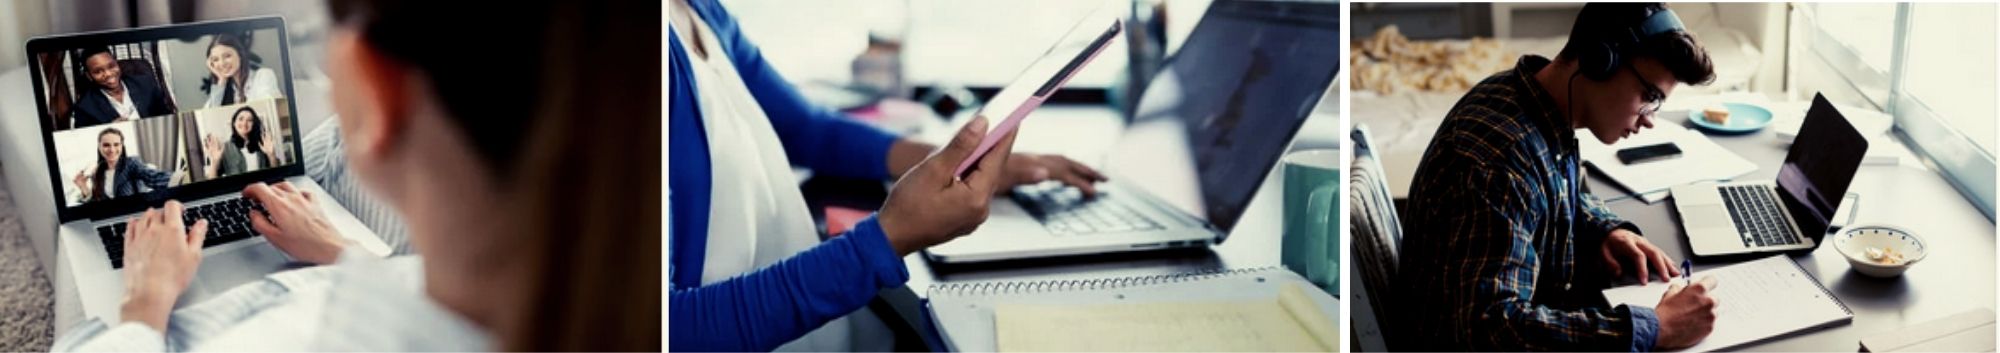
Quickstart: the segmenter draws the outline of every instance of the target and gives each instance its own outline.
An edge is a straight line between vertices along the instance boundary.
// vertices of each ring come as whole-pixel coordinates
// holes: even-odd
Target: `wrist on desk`
[[[178,295],[178,291],[172,292],[149,286],[135,286],[128,289],[120,308],[120,317],[122,321],[140,323],[164,332],[166,328],[166,322]]]

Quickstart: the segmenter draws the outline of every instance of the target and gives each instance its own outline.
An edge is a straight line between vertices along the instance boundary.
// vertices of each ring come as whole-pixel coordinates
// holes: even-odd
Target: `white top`
[[[252,71],[246,76],[245,87],[241,88],[244,99],[235,103],[242,104],[248,101],[269,98],[278,98],[283,96],[274,71],[267,67],[261,67]],[[206,101],[205,107],[215,107],[222,106],[225,91],[224,82],[219,82],[210,87]]]
[[[114,95],[108,90],[101,90],[100,92],[105,95],[110,103],[114,108],[120,118],[126,118],[135,119],[139,118],[136,106],[130,98],[132,92],[128,90],[122,95]]]
[[[116,197],[114,188],[116,175],[116,168],[106,168],[100,183],[97,187],[101,189],[103,194],[106,199]],[[131,162],[129,161],[125,161],[120,163]]]
[[[348,248],[336,264],[306,268],[269,275],[264,280],[232,288],[212,298],[176,310],[170,315],[167,333],[136,322],[108,324],[93,317],[58,339],[51,351],[114,351],[137,352],[193,351],[488,351],[491,337],[456,313],[447,310],[424,294],[421,257],[377,258],[357,248]]]
[[[690,65],[710,153],[712,178],[708,234],[701,280],[704,285],[718,282],[765,267],[809,249],[819,243],[817,231],[799,190],[797,176],[792,173],[788,158],[767,116],[741,78],[713,33],[703,21],[690,21],[708,54],[706,59],[689,50]],[[855,327],[849,317],[842,317],[779,347],[777,351],[854,351],[850,333]],[[694,43],[685,32],[675,31],[685,45]]]
[[[262,164],[264,161],[259,152],[246,147],[244,147],[237,150],[244,158],[245,162],[245,167],[244,171],[253,171],[263,168]]]

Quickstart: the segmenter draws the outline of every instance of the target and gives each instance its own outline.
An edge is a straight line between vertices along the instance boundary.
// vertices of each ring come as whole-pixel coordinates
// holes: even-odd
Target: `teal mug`
[[[1337,295],[1339,290],[1339,242],[1334,222],[1339,205],[1337,189],[1338,153],[1332,149],[1294,151],[1283,158],[1283,217],[1281,261],[1288,268],[1296,272],[1327,292]]]

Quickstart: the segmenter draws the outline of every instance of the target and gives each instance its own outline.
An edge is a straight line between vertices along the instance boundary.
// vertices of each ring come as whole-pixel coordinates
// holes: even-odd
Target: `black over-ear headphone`
[[[1603,33],[1598,36],[1597,47],[1581,51],[1578,60],[1580,66],[1579,71],[1584,76],[1596,81],[1604,81],[1610,79],[1626,58],[1621,57],[1624,52],[1636,47],[1643,38],[1676,31],[1685,31],[1682,22],[1672,10],[1663,9],[1654,13],[1638,24],[1613,33]]]

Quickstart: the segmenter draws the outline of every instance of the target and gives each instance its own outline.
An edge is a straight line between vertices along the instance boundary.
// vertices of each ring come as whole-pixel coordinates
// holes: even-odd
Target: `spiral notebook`
[[[993,282],[933,285],[928,289],[930,314],[947,349],[956,351],[1338,351],[1338,301],[1293,272],[1277,267],[1136,277],[1024,282]]]
[[[1717,300],[1716,320],[1710,335],[1697,344],[1681,351],[1710,351],[1723,350],[1816,329],[1849,323],[1853,313],[1816,280],[1785,255],[1774,255],[1761,259],[1707,270],[1688,276],[1697,279],[1713,274],[1718,282],[1710,295]],[[1635,285],[1607,289],[1602,292],[1612,305],[1625,304],[1649,307],[1657,306],[1669,285],[1665,283],[1650,283],[1643,286]]]

